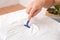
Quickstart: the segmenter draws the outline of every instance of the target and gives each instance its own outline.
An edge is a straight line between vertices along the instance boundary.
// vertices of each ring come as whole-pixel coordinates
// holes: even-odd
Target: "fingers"
[[[29,14],[28,18],[29,20],[36,15],[37,15],[40,10],[41,10],[42,6],[41,4],[40,6],[38,2],[33,2],[28,6],[27,11],[28,15]]]
[[[32,3],[28,5],[27,10],[26,10],[29,15],[30,11],[32,8],[33,3]]]
[[[31,7],[30,12],[28,18],[31,19],[37,9],[36,6],[32,6],[32,9]]]
[[[40,9],[36,11],[32,16],[33,17],[37,15],[41,10]]]

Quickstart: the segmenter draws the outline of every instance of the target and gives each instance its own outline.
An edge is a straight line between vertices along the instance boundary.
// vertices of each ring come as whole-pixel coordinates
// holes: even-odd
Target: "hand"
[[[29,13],[29,17],[27,18],[31,19],[31,17],[33,17],[39,13],[39,12],[42,8],[44,4],[44,1],[40,0],[39,1],[35,1],[31,2],[32,3],[28,6],[27,11],[28,15]]]
[[[51,0],[34,0],[36,1],[32,1],[28,7],[27,10],[27,12],[29,15],[28,19],[32,19],[30,18],[33,17],[39,13],[42,8],[42,7],[46,6],[44,7],[50,7],[52,5],[53,1]]]

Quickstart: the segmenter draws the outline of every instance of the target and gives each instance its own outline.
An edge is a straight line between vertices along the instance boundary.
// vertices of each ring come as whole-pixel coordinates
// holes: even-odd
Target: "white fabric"
[[[44,15],[44,14],[46,11],[47,10],[43,9],[42,10],[36,17],[32,18],[30,22],[30,27],[32,28],[28,28],[24,26],[24,24],[27,20],[28,14],[27,16],[26,9],[22,10],[21,10],[14,12],[12,12],[8,14],[2,15],[0,17],[1,21],[1,25],[2,25],[0,28],[0,36],[1,40],[60,40],[60,23],[59,23],[52,19]]]

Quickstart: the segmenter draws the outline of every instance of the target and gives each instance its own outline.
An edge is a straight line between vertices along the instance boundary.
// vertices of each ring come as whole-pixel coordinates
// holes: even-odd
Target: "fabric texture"
[[[2,24],[1,23],[2,26],[0,28],[0,34],[1,40],[60,40],[60,23],[57,22],[49,17],[45,16],[46,9],[42,8],[42,10],[38,15],[31,19],[30,24],[29,24],[31,28],[28,28],[24,26],[24,23],[26,23],[28,15],[26,12],[26,9],[21,10],[14,12],[9,13],[4,15],[1,15],[0,17]]]

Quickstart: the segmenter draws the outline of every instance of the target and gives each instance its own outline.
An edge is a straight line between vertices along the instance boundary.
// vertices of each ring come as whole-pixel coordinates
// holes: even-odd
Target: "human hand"
[[[35,0],[31,2],[27,8],[27,13],[29,14],[28,19],[32,19],[30,18],[35,16],[41,11],[42,7],[47,7],[47,8],[51,6],[52,6],[53,1],[51,0]]]
[[[30,5],[29,5],[27,9],[27,13],[29,14],[29,17],[27,18],[31,19],[31,17],[33,17],[38,14],[44,5],[44,1],[40,0],[36,1],[32,1]]]

